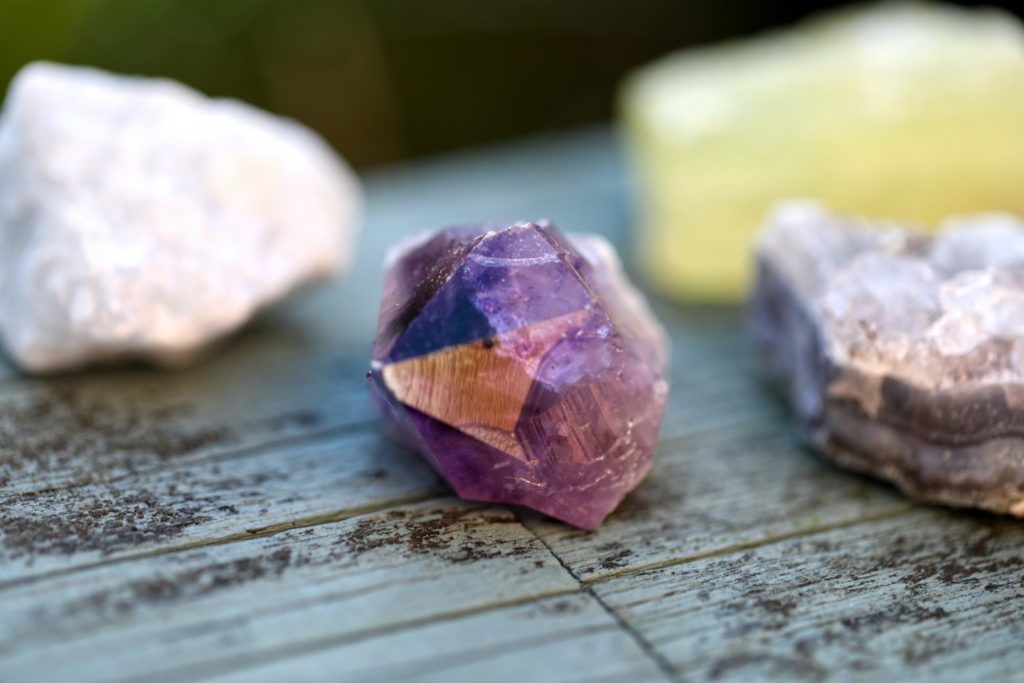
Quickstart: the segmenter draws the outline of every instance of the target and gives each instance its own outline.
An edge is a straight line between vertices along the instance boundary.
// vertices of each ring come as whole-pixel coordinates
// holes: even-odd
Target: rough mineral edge
[[[950,219],[933,242],[905,229],[836,218],[814,203],[790,203],[779,208],[758,240],[757,278],[751,304],[752,329],[770,371],[786,385],[790,401],[813,443],[841,465],[888,479],[910,496],[921,500],[1024,516],[1024,367],[1018,365],[1020,334],[1011,323],[1024,317],[1024,290],[1016,277],[1024,263],[1024,226],[1003,215]],[[978,281],[989,282],[988,299],[978,296]],[[976,295],[968,311],[961,300],[965,290]],[[1011,287],[991,284],[999,281],[1016,283]]]
[[[628,282],[613,248],[601,238],[585,234],[564,238],[547,222],[459,227],[410,238],[389,253],[381,316],[371,364],[371,387],[387,430],[420,452],[464,498],[526,505],[583,528],[594,528],[649,471],[666,395],[667,339],[640,293]]]
[[[338,272],[348,264],[362,205],[362,192],[355,175],[318,135],[298,124],[233,100],[211,99],[169,80],[114,75],[94,69],[35,62],[23,69],[13,81],[0,120],[0,339],[13,360],[26,371],[51,372],[130,357],[172,364],[188,360],[211,341],[236,329],[257,310],[303,283]]]

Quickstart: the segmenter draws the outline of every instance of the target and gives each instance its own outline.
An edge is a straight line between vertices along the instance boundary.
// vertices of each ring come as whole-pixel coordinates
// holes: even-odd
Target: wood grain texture
[[[2,595],[4,620],[0,627],[0,659],[3,669],[12,680],[156,680],[207,676],[230,667],[363,639],[440,618],[545,596],[574,593],[578,587],[541,543],[521,526],[509,510],[468,505],[448,498],[435,502],[393,508],[386,511],[221,545],[108,565],[6,589]]]
[[[853,680],[1020,680],[1024,599],[1023,526],[1007,519],[913,506],[885,485],[841,471],[799,446],[782,403],[759,381],[739,311],[655,306],[673,341],[672,391],[653,473],[595,533],[580,532],[523,510],[456,501],[419,458],[381,437],[367,400],[365,377],[385,249],[398,238],[424,228],[482,219],[551,217],[563,229],[596,231],[620,243],[628,227],[627,194],[612,136],[599,129],[379,172],[368,179],[369,222],[351,278],[306,293],[263,316],[191,371],[166,373],[139,368],[31,380],[0,364],[0,681],[311,681],[472,680],[476,681]]]
[[[312,355],[305,344],[265,337],[258,330],[230,345],[222,355],[186,372],[174,373],[141,370],[98,373],[0,386],[0,498],[97,481],[113,481],[125,475],[187,461],[202,460],[303,437],[370,425],[374,418],[362,392],[365,383],[354,361],[338,355]]]
[[[253,670],[244,669],[213,680],[221,683],[342,680],[355,682],[426,681],[483,681],[507,679],[503,672],[514,672],[520,680],[569,682],[578,681],[665,681],[669,680],[597,602],[585,595],[577,594],[543,599],[399,631],[321,651],[317,651]]]
[[[770,677],[817,682],[835,676],[867,680],[915,679],[936,681],[1019,680],[1024,664],[1024,623],[1019,616],[1024,592],[1024,531],[1018,521],[965,513],[923,509],[892,519],[767,544],[753,549],[675,565],[598,584],[594,591],[670,660],[674,673],[684,680],[747,680]]]
[[[431,469],[412,453],[396,448],[377,433],[365,433],[277,447],[239,457],[198,462],[129,474],[113,483],[95,483],[9,499],[0,517],[4,521],[0,541],[0,584],[102,562],[249,535],[278,527],[308,524],[318,520],[338,519],[403,501],[437,496],[445,491]]]

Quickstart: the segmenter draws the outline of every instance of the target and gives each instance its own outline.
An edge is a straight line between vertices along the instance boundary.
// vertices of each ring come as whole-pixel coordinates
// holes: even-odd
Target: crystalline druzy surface
[[[394,435],[421,452],[462,498],[525,505],[582,528],[595,528],[649,471],[667,395],[667,343],[663,332],[641,296],[626,279],[612,247],[600,237],[586,235],[562,236],[547,222],[506,225],[450,228],[401,245],[389,256],[380,319],[372,353],[371,386],[385,425]]]
[[[932,228],[947,215],[1001,210],[1024,214],[1024,33],[1017,18],[995,11],[893,2],[821,17],[791,30],[733,44],[688,51],[663,59],[637,73],[623,89],[622,108],[636,170],[643,227],[636,250],[654,283],[670,295],[707,300],[736,301],[743,295],[751,274],[749,247],[768,210],[778,201],[793,197],[812,197],[843,213],[892,218]]]
[[[1024,222],[999,214],[949,219],[934,239],[888,224],[836,217],[814,203],[789,203],[776,211],[758,242],[758,274],[751,307],[753,330],[769,368],[780,377],[812,441],[840,464],[891,480],[912,497],[953,505],[977,507],[1024,517]]]

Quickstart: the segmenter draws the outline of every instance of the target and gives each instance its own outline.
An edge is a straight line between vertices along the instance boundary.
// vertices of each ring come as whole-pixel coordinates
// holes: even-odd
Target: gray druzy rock
[[[13,81],[0,120],[0,339],[11,358],[26,371],[50,372],[128,357],[143,357],[162,363],[182,362],[206,343],[239,327],[259,308],[308,280],[332,273],[347,264],[362,202],[360,186],[346,164],[314,133],[296,123],[232,100],[212,100],[171,81],[118,76],[91,69],[39,63],[27,66]]]
[[[1004,214],[950,219],[933,240],[899,227],[836,217],[813,203],[790,203],[779,208],[760,237],[757,249],[758,271],[751,306],[752,328],[768,368],[780,378],[811,442],[840,464],[893,482],[911,497],[956,506],[975,507],[1024,517],[1024,224]]]

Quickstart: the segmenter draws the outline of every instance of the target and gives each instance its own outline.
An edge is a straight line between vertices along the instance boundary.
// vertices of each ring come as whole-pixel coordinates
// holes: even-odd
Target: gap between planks
[[[260,527],[251,528],[231,535],[175,545],[74,566],[70,568],[54,570],[20,578],[0,582],[0,592],[6,589],[90,570],[177,553],[264,537],[268,537],[296,529],[315,527],[324,524],[334,523],[366,515],[450,496],[444,489],[438,488],[422,494],[398,498],[368,505],[360,506]]]
[[[339,521],[451,495],[447,488],[440,487],[412,496],[405,496],[289,520],[263,526],[250,527],[227,535],[171,545],[159,548],[134,552],[128,551],[116,557],[88,562],[70,567],[39,572],[33,575],[0,581],[0,592],[9,587],[20,586],[92,569],[146,559],[152,557],[188,551],[203,547],[217,546],[272,535],[297,528],[306,528]],[[340,426],[314,434],[298,434],[262,444],[255,444],[234,450],[202,455],[198,460],[178,461],[167,465],[168,470],[186,469],[200,462],[204,464],[218,463],[260,454],[284,446],[301,446],[328,440],[337,436],[350,436],[355,439],[363,435],[362,428],[375,422]],[[695,433],[688,432],[665,440],[658,446],[665,457],[677,447],[700,437],[699,431]],[[113,484],[133,475],[128,474],[96,483]],[[44,491],[16,495],[27,499],[39,495]],[[52,491],[75,489],[76,485],[46,489]],[[657,565],[643,565],[639,570],[657,568]],[[582,583],[592,583],[593,579]]]
[[[595,585],[643,572],[700,561],[709,558],[724,556],[794,539],[875,522],[904,515],[914,509],[913,504],[907,503],[885,511],[851,520],[822,525],[809,529],[797,530],[746,543],[736,544],[705,552],[693,553],[686,556],[656,563],[635,566],[589,579],[582,579],[564,562],[547,541],[517,515],[521,523],[548,551],[559,564],[580,586],[581,590],[599,605],[628,637],[632,639],[644,654],[669,680],[676,681],[681,680],[682,672],[645,636],[626,618],[604,600],[594,589]]]
[[[549,543],[525,523],[517,510],[517,518],[522,526],[529,531],[540,544],[544,546],[561,567],[573,578],[584,592],[601,607],[625,634],[632,639],[648,659],[652,661],[661,673],[671,680],[675,680],[677,676],[675,668],[654,646],[651,642],[640,633],[620,614],[615,610],[573,571],[554,550]]]
[[[263,651],[257,656],[235,656],[182,668],[162,671],[152,681],[176,680],[182,676],[209,676],[228,671],[251,669],[275,662],[392,634],[549,599],[584,593],[596,602],[622,631],[631,638],[669,680],[680,680],[680,672],[626,619],[597,595],[593,589],[594,585],[659,567],[683,564],[794,539],[857,526],[899,516],[913,510],[915,506],[908,504],[900,508],[846,522],[820,526],[796,532],[781,534],[755,542],[740,544],[705,553],[697,553],[668,562],[648,565],[591,580],[580,580],[548,544],[531,529],[523,525],[547,550],[577,584],[577,588],[549,590],[520,597],[403,621],[342,636],[321,638]],[[404,503],[394,502],[389,505],[378,505],[366,510],[352,511],[338,515],[309,518],[305,527],[348,519],[395,507]],[[279,524],[242,537],[250,538],[260,535],[271,535],[288,530]],[[162,555],[176,550],[166,549],[149,555]],[[193,545],[199,547],[218,544],[212,541]],[[118,558],[114,563],[136,558]],[[517,514],[517,519],[521,525],[523,520]],[[429,501],[432,496],[422,496]]]
[[[372,431],[376,424],[375,418],[362,421],[316,430],[255,443],[233,449],[215,450],[201,453],[197,455],[180,457],[163,464],[160,469],[170,471],[188,468],[197,464],[215,464],[243,458],[284,447],[301,446],[344,436],[358,437],[364,434],[363,430]],[[0,500],[15,498],[25,500],[60,491],[68,491],[96,484],[111,485],[138,475],[138,472],[127,471],[122,474],[98,479],[88,478],[79,480],[60,486],[51,486],[20,493],[0,494]]]
[[[370,504],[243,530],[234,534],[134,553],[127,553],[118,557],[86,563],[72,567],[42,572],[35,575],[0,581],[0,591],[89,570],[208,547],[224,545],[255,538],[272,536],[292,529],[313,527],[389,510],[403,506],[452,496],[446,488],[437,488],[419,495],[402,497]],[[632,566],[588,579],[580,579],[563,561],[546,541],[527,525],[523,524],[548,550],[579,584],[583,590],[597,584],[638,573],[743,551],[808,535],[880,521],[906,513],[915,507],[910,502],[878,512],[839,522],[814,526],[746,542],[657,562]],[[358,436],[359,430],[353,426],[344,426],[325,431],[323,435],[297,435],[271,443],[251,446],[231,452],[211,456],[217,461],[243,457],[282,445],[302,444],[349,433]],[[658,448],[668,448],[691,440],[694,435],[686,434],[663,442]],[[174,463],[173,468],[186,467],[191,463]]]
[[[708,558],[726,555],[790,540],[870,523],[899,516],[913,510],[914,506],[908,503],[897,508],[839,523],[822,525],[710,551],[692,554],[663,562],[637,566],[618,572],[586,580],[579,578],[543,538],[523,523],[522,518],[517,514],[517,521],[542,545],[577,584],[576,589],[560,589],[405,621],[340,637],[316,639],[263,652],[258,658],[231,658],[162,673],[154,680],[183,675],[211,675],[218,671],[253,667],[407,630],[561,596],[584,593],[594,600],[655,665],[662,674],[673,680],[678,680],[679,672],[631,623],[603,600],[593,589],[594,585],[646,571],[698,561]],[[452,496],[441,491],[403,499],[399,499],[250,530],[240,534],[162,549],[11,582],[7,586],[44,579],[48,576],[72,573],[99,566],[119,563],[264,536],[272,536],[289,530],[336,522],[419,502]]]
[[[588,587],[636,574],[699,561],[706,559],[725,556],[787,541],[842,529],[846,529],[903,516],[921,507],[913,503],[907,501],[876,513],[866,514],[857,518],[795,530],[770,536],[754,541],[739,543],[711,550],[699,552],[658,562],[631,566],[618,571],[613,571],[588,579],[581,580],[581,584]]]
[[[579,589],[559,589],[469,608],[449,611],[369,629],[343,636],[313,639],[297,644],[276,648],[264,648],[258,656],[249,654],[227,658],[193,666],[163,671],[147,679],[148,683],[159,683],[163,681],[177,681],[187,678],[209,677],[228,671],[236,671],[256,668],[262,665],[327,650],[341,646],[440,623],[452,621],[503,609],[526,605],[548,599],[578,594]],[[124,679],[122,683],[128,683],[136,679]]]

